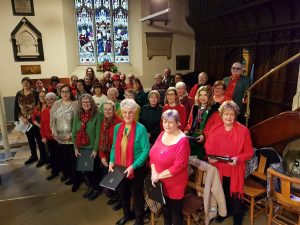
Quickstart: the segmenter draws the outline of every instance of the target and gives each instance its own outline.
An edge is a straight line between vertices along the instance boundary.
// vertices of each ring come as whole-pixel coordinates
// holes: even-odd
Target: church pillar
[[[8,133],[6,123],[6,118],[4,112],[3,100],[2,99],[1,92],[0,94],[0,127],[1,131],[2,139],[3,144],[5,153],[5,159],[7,160],[11,159],[10,144],[9,146]]]

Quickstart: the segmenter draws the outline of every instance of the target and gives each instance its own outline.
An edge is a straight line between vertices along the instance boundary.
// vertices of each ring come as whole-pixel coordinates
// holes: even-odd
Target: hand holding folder
[[[147,176],[145,179],[145,188],[149,198],[150,199],[159,203],[164,204],[162,205],[166,204],[166,202],[163,194],[163,190],[162,183],[159,181],[155,182],[155,186],[152,185],[152,181],[150,176]]]
[[[109,170],[112,171],[107,173],[107,174],[102,180],[99,185],[101,186],[115,191],[123,179],[124,179],[126,175],[127,174],[123,172],[126,170],[126,167],[122,166],[116,166],[118,165],[114,166],[113,170]]]

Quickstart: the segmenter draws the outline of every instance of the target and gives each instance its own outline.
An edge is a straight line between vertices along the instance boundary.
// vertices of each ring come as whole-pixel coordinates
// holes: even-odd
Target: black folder
[[[230,163],[234,161],[229,157],[214,155],[207,155],[208,158],[214,159],[219,161],[220,162],[226,163]]]
[[[152,184],[151,178],[150,176],[146,176],[145,181],[145,188],[149,198],[150,199],[154,201],[162,204],[165,205],[166,203],[163,193],[163,187],[161,182],[159,181],[158,180],[155,184],[155,188]]]
[[[122,166],[115,165],[114,167],[114,171],[112,172],[108,172],[107,174],[102,180],[99,185],[106,188],[116,191],[117,188],[121,182],[127,174],[123,172],[126,170],[126,167]]]
[[[81,149],[80,152],[81,155],[77,157],[77,163],[76,170],[79,171],[93,171],[94,165],[94,158],[92,157],[91,156],[93,150],[91,149]]]

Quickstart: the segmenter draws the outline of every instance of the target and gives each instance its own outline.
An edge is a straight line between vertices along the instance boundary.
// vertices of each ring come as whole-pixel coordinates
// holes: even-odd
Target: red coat
[[[71,84],[70,87],[71,87],[71,91],[74,97],[77,93],[77,88]]]
[[[41,117],[41,112],[39,110],[38,106],[35,106],[35,107],[32,114],[32,122],[36,121],[36,122],[40,123]]]
[[[193,103],[195,101],[195,97],[198,89],[200,86],[199,84],[195,84],[190,91],[188,96],[193,100]]]
[[[118,124],[124,121],[116,114],[115,115],[114,123],[108,128],[109,135],[108,133],[109,138],[110,146],[112,146],[114,133],[114,127]],[[109,159],[110,152],[104,152],[99,149],[99,155],[100,159],[104,158]],[[104,131],[104,120],[103,118],[101,125],[100,131],[100,135],[102,136]],[[102,144],[102,140],[100,136],[99,141],[99,146],[103,145]]]
[[[239,198],[243,196],[244,181],[245,177],[246,161],[250,159],[254,153],[249,130],[244,126],[238,122],[234,122],[233,127],[231,131],[225,131],[224,123],[217,123],[211,126],[209,130],[205,144],[205,149],[207,154],[213,155],[233,157],[237,157],[237,166],[232,166],[225,163],[217,162],[214,164],[218,169],[222,181],[223,176],[229,177],[231,178],[230,187],[230,193],[237,193]]]
[[[41,126],[40,130],[42,138],[46,138],[47,140],[51,140],[53,139],[52,132],[50,128],[50,109],[51,108],[47,107],[41,112],[41,120],[40,124]]]

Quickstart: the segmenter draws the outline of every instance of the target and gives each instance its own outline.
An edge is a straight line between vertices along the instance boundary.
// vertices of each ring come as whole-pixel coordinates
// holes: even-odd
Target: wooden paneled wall
[[[195,71],[206,71],[209,75],[211,82],[229,75],[231,64],[236,61],[241,61],[243,48],[247,49],[250,54],[250,65],[254,64],[254,82],[270,70],[287,59],[300,51],[300,1],[296,0],[232,0],[228,1],[220,0],[190,0],[190,13],[187,19],[188,22],[195,31],[196,40],[195,63]],[[300,60],[297,60],[279,71],[267,80],[262,83],[253,91],[251,101],[251,124],[255,124],[269,117],[290,109],[292,105],[292,99],[296,92],[299,64]]]

